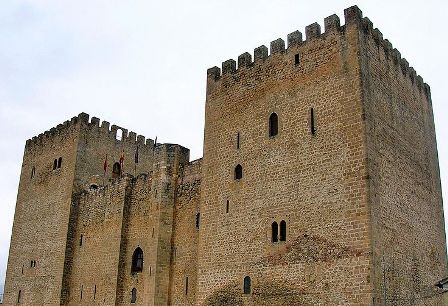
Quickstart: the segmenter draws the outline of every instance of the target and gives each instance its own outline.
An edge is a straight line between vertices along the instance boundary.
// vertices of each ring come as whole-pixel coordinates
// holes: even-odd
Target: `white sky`
[[[336,12],[343,24],[343,9],[356,3],[362,10],[401,53],[431,87],[437,134],[442,183],[445,188],[444,195],[448,197],[448,122],[442,119],[448,110],[448,92],[444,81],[448,66],[447,62],[448,47],[445,30],[445,22],[448,2],[440,0],[414,1],[368,1],[322,0],[318,1],[266,0],[220,0],[123,1],[101,0],[55,1],[45,0],[2,0],[0,4],[0,129],[4,138],[0,143],[2,177],[0,175],[0,294],[2,293],[23,151],[26,140],[74,116],[83,111],[153,139],[157,136],[160,142],[178,143],[191,149],[192,160],[202,156],[206,69],[248,51],[252,54],[254,48],[280,37],[286,40],[286,35],[298,29],[303,33],[305,26],[316,21],[323,27],[323,19]]]

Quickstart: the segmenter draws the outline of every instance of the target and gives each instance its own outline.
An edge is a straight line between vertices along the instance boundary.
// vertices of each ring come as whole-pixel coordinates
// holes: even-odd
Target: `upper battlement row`
[[[238,73],[240,69],[249,68],[253,66],[257,63],[263,62],[273,55],[280,54],[286,54],[289,49],[294,47],[303,46],[310,42],[314,42],[317,39],[325,37],[326,34],[337,32],[342,33],[346,31],[347,26],[352,24],[358,27],[364,33],[373,38],[377,45],[382,47],[387,57],[392,59],[393,63],[402,70],[403,75],[408,76],[414,84],[415,82],[420,90],[424,90],[426,95],[430,94],[429,86],[423,81],[422,77],[418,75],[413,67],[410,67],[408,61],[404,58],[402,58],[400,52],[392,46],[392,45],[387,39],[383,39],[382,33],[376,28],[374,28],[372,23],[367,17],[363,17],[362,11],[355,5],[344,10],[345,25],[341,26],[339,17],[334,14],[324,19],[324,33],[321,32],[321,26],[316,22],[305,27],[305,32],[306,40],[303,40],[302,32],[296,31],[287,35],[287,48],[284,39],[278,38],[270,43],[270,54],[265,44],[254,49],[254,55],[253,60],[251,54],[247,52],[240,55],[237,60],[231,59],[222,62],[221,68],[215,66],[207,70],[207,79],[214,81],[220,80],[222,76]]]
[[[126,129],[116,125],[112,125],[107,121],[103,121],[101,122],[99,118],[95,117],[90,118],[89,114],[81,113],[80,114],[38,135],[26,141],[26,148],[28,148],[35,145],[42,144],[56,136],[65,134],[71,130],[83,125],[100,133],[102,133],[107,137],[126,143],[137,144],[142,147],[146,147],[152,150],[154,146],[154,140],[151,139],[141,135],[138,135],[134,132],[130,132]]]

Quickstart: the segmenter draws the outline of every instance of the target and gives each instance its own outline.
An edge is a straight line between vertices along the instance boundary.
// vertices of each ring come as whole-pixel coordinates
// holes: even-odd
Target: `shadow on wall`
[[[305,296],[300,290],[289,287],[285,285],[281,285],[271,282],[265,282],[258,285],[253,291],[251,295],[244,295],[238,285],[230,285],[215,291],[212,295],[208,297],[204,305],[209,306],[242,306],[246,305],[269,306],[277,305],[300,306],[312,306],[317,304],[308,296]]]

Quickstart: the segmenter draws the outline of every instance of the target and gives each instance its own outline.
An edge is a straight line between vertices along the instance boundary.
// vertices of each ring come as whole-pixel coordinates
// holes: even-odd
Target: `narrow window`
[[[136,303],[137,297],[137,289],[135,288],[134,287],[131,291],[131,303]]]
[[[227,200],[226,203],[226,213],[229,213],[229,200]]]
[[[33,165],[31,172],[31,179],[34,178],[35,174],[35,168]]]
[[[238,131],[237,136],[237,149],[240,149],[240,134]]]
[[[250,294],[251,292],[251,278],[248,276],[247,275],[244,279],[244,286],[243,284],[244,289],[242,290],[244,290],[244,294]]]
[[[188,277],[186,277],[185,284],[185,295],[188,295]]]
[[[60,168],[61,168],[62,162],[62,157],[59,157],[58,162],[58,163],[57,167]]]
[[[80,297],[81,301],[83,297],[83,285],[81,285]]]
[[[286,223],[283,219],[280,223],[280,241],[286,241]]]
[[[53,165],[53,169],[54,171],[57,167],[57,159],[55,159]]]
[[[79,245],[82,246],[83,244],[83,236],[81,233],[80,238]]]
[[[315,134],[317,130],[315,126],[315,121],[314,110],[312,107],[310,110],[310,130],[312,134],[312,135],[316,135]]]
[[[96,298],[97,286],[95,284],[94,289],[94,301]]]
[[[22,265],[21,275],[22,274],[23,276],[24,272],[24,265]]]
[[[153,226],[152,231],[152,239],[154,236],[154,232],[155,230]]]
[[[119,162],[115,162],[113,166],[112,173],[112,177],[115,178],[119,177],[121,174],[121,166]]]
[[[121,129],[118,129],[116,132],[116,140],[120,140],[118,141],[122,140],[123,132]]]
[[[300,56],[301,55],[297,54],[295,56],[295,65],[298,65],[300,62]]]
[[[143,268],[143,252],[141,248],[139,247],[133,252],[132,263],[131,272],[134,273],[142,272]]]
[[[235,180],[238,180],[242,178],[243,174],[242,166],[239,163],[235,168],[235,176],[234,174]]]
[[[19,290],[17,299],[17,303],[21,303],[21,290]]]
[[[196,216],[196,228],[199,229],[200,221],[200,213],[197,213]]]
[[[276,113],[272,113],[269,118],[269,136],[272,137],[276,136],[278,133],[278,116]]]
[[[152,274],[152,269],[150,265],[149,272],[150,277]]]
[[[278,226],[277,222],[274,221],[272,224],[272,242],[278,242]]]

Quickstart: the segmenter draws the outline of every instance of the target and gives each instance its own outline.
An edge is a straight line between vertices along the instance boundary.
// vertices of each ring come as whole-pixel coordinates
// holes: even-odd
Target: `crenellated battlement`
[[[144,149],[145,147],[149,150],[153,150],[154,146],[154,140],[147,138],[132,131],[128,132],[128,129],[122,127],[117,125],[112,125],[107,121],[102,121],[96,117],[92,117],[89,122],[90,115],[86,113],[80,113],[80,114],[52,128],[45,132],[31,138],[26,141],[26,150],[37,145],[40,146],[45,145],[53,140],[52,139],[58,136],[63,136],[73,132],[79,132],[82,127],[88,128],[91,132],[95,132],[108,138],[114,139],[118,142],[122,142],[128,144],[137,144],[140,148]],[[121,137],[118,137],[120,132],[121,130]]]
[[[415,83],[419,90],[424,92],[427,97],[431,96],[430,95],[430,89],[428,84],[424,83],[423,78],[417,74],[415,70],[404,57],[402,59],[401,53],[397,49],[393,47],[392,43],[388,40],[383,38],[383,34],[381,32],[378,28],[374,28],[373,24],[368,17],[363,17],[362,20],[362,29],[364,34],[368,37],[372,38],[378,47],[382,49],[387,59],[390,59],[392,65],[394,65],[397,70],[402,72],[403,76],[408,77],[414,85]]]
[[[223,62],[221,68],[216,66],[208,69],[207,72],[208,79],[217,81],[226,75],[238,73],[242,69],[248,68],[253,66],[260,62],[263,62],[278,54],[287,54],[290,49],[305,45],[313,42],[318,39],[325,39],[326,35],[332,33],[338,33],[343,34],[347,25],[354,24],[358,25],[362,19],[362,13],[358,7],[354,6],[345,10],[345,25],[341,26],[339,17],[334,14],[325,18],[324,23],[324,33],[321,32],[321,26],[316,22],[305,27],[305,32],[306,40],[303,40],[301,32],[297,30],[287,35],[287,47],[285,42],[281,37],[271,42],[269,50],[265,45],[260,46],[254,49],[254,57],[253,61],[250,53],[246,52],[242,54],[238,57],[238,67],[236,61],[232,59],[227,60]]]
[[[362,33],[374,39],[378,46],[382,46],[387,56],[391,58],[395,64],[397,69],[400,69],[404,75],[409,77],[413,84],[416,83],[419,89],[424,91],[429,97],[429,87],[409,64],[405,58],[402,58],[400,53],[387,39],[383,39],[383,35],[378,29],[374,28],[372,23],[367,17],[363,17],[362,11],[356,6],[353,6],[344,10],[345,25],[341,25],[339,17],[334,14],[329,16],[324,19],[324,33],[321,32],[321,26],[316,22],[305,27],[305,40],[302,39],[302,33],[298,30],[287,35],[287,43],[281,38],[271,41],[269,50],[265,45],[255,48],[253,60],[251,54],[246,52],[239,56],[237,61],[230,59],[223,62],[221,68],[217,66],[207,69],[207,80],[212,84],[223,79],[233,80],[239,82],[244,80],[248,77],[255,77],[255,74],[248,76],[246,72],[249,69],[261,65],[265,65],[269,71],[271,70],[269,66],[271,59],[280,56],[284,56],[286,61],[291,61],[290,52],[296,53],[311,47],[315,44],[326,41],[330,34],[334,34],[344,36],[349,27],[355,27]]]

